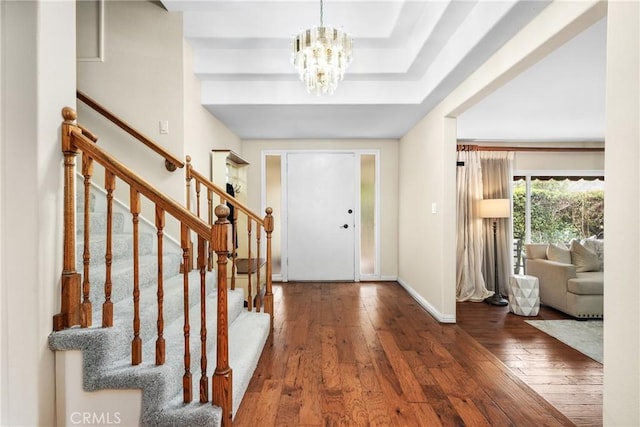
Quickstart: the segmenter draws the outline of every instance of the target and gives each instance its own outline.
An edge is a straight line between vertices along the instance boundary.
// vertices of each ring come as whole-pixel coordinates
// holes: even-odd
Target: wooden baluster
[[[106,243],[105,260],[105,283],[104,287],[105,297],[105,301],[103,304],[102,323],[102,327],[113,327],[113,302],[111,301],[112,287],[112,265],[113,255],[112,251],[113,211],[113,195],[116,185],[116,176],[111,172],[105,169],[105,189],[107,193],[106,197],[107,203]]]
[[[252,219],[247,216],[247,235],[248,239],[247,250],[248,265],[247,276],[247,283],[248,305],[248,311],[253,311],[252,284],[252,254],[251,250],[252,236]]]
[[[215,208],[215,214],[218,219],[212,228],[212,242],[214,250],[217,254],[218,274],[217,327],[217,361],[212,383],[213,404],[222,408],[222,426],[227,427],[232,426],[232,370],[229,365],[228,344],[228,319],[227,296],[227,285],[228,229],[229,222],[227,218],[229,214],[229,208],[222,204]]]
[[[82,287],[83,299],[81,307],[81,327],[86,328],[92,325],[92,304],[90,300],[90,262],[91,258],[90,251],[90,194],[91,180],[93,173],[93,159],[84,153],[82,154],[82,174],[84,178],[84,237],[83,260],[83,276]]]
[[[236,287],[237,257],[237,249],[236,245],[237,239],[237,226],[238,222],[237,220],[238,210],[234,209],[231,221],[232,221],[231,230],[231,258],[232,262],[231,273],[231,284],[230,288],[234,291]]]
[[[201,189],[201,183],[197,178],[195,182],[196,200],[196,214],[198,218],[201,218],[201,209],[200,205],[201,201],[200,195]],[[192,258],[193,256],[193,245],[192,247]],[[199,268],[199,266],[196,267]]]
[[[156,204],[155,211],[155,223],[157,230],[157,245],[158,267],[157,271],[158,275],[157,280],[157,303],[158,309],[157,328],[156,351],[156,365],[161,365],[165,363],[165,340],[163,336],[164,325],[163,310],[163,301],[164,296],[163,281],[163,231],[165,224],[165,211]]]
[[[207,260],[206,251],[207,253],[206,241],[202,236],[198,236],[198,256],[197,260],[200,273],[200,294],[201,324],[200,334],[201,342],[201,375],[199,387],[200,389],[200,403],[208,402],[209,398],[208,389],[207,362],[207,347],[206,306],[206,286]]]
[[[207,191],[208,215],[208,224],[211,225],[213,224],[213,192],[210,188]],[[213,255],[214,253],[212,245],[208,245],[208,271],[213,271]]]
[[[265,209],[266,215],[264,219],[264,226],[266,234],[266,257],[267,261],[266,272],[266,288],[264,300],[264,309],[271,317],[271,327],[273,330],[273,315],[274,317],[273,304],[272,279],[272,245],[271,240],[274,227],[274,222],[272,214],[273,210],[270,206]]]
[[[185,173],[186,187],[186,208],[191,212],[191,183],[192,178],[191,170],[192,172],[191,157],[186,155]]]
[[[191,359],[190,354],[190,331],[189,308],[189,272],[187,268],[183,268],[183,300],[184,322],[183,330],[184,334],[184,363],[185,371],[183,377],[183,403],[189,403],[192,401],[192,376],[190,370]],[[183,252],[183,261],[185,266],[188,265],[190,253],[189,247],[190,243],[189,238],[190,230],[185,224],[181,224],[181,245]]]
[[[189,211],[191,211],[191,181],[193,178],[192,172],[191,157],[187,154],[186,159],[185,175],[186,183],[186,206]],[[189,257],[183,261],[182,268],[183,271],[189,271],[193,269],[193,265],[191,253],[192,253],[192,245],[193,244],[189,243]]]
[[[75,158],[77,154],[77,149],[73,143],[71,131],[78,128],[75,122],[78,114],[69,107],[64,107],[61,112],[64,119],[61,128],[62,139],[61,150],[64,155],[64,219],[63,258],[63,269],[61,277],[61,312],[53,316],[53,331],[57,331],[80,324],[80,274],[75,271],[76,258],[75,237],[76,233],[75,224]]]
[[[261,244],[262,227],[258,222],[257,224],[256,242],[257,248],[257,262],[256,269],[257,267],[256,278],[256,297],[255,308],[257,312],[261,311],[262,296],[261,291]]]
[[[196,214],[199,218],[201,217],[200,200],[201,184],[199,180],[196,180],[195,184],[196,198]]]
[[[132,214],[133,234],[133,296],[134,310],[133,327],[134,337],[132,341],[132,364],[137,365],[141,363],[142,359],[142,342],[140,336],[140,308],[139,304],[140,300],[139,277],[139,224],[140,202],[140,195],[137,190],[131,187],[130,192],[130,210]]]

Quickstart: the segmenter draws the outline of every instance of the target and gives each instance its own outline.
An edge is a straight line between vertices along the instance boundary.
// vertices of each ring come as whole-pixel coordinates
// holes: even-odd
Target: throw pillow
[[[581,244],[586,248],[597,255],[599,264],[599,271],[603,271],[604,263],[604,239],[598,239],[594,237],[590,237],[582,240]]]
[[[572,262],[576,267],[576,272],[599,271],[599,264],[598,259],[596,254],[585,247],[577,240],[572,240],[571,242],[570,251]]]
[[[571,264],[572,262],[571,254],[570,250],[550,243],[547,247],[546,255],[549,260],[566,264]]]

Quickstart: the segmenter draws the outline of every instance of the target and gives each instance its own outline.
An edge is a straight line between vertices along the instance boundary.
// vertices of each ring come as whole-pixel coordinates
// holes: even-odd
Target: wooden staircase
[[[84,359],[83,384],[85,390],[142,388],[142,411],[139,423],[145,425],[231,425],[234,413],[240,403],[272,325],[273,301],[271,286],[271,235],[273,224],[270,207],[265,218],[259,217],[187,164],[187,207],[181,205],[141,178],[97,144],[97,137],[77,123],[75,111],[67,107],[63,110],[62,149],[65,158],[64,253],[61,283],[61,311],[54,318],[49,344],[55,351],[82,350]],[[265,259],[266,274],[263,294],[258,284],[256,296],[246,305],[244,293],[228,282],[228,270],[235,272],[236,254],[227,247],[230,229],[228,204],[234,204],[236,214],[247,215],[247,223],[255,225],[256,257]],[[115,182],[129,186],[130,203],[114,203]],[[167,217],[180,223],[180,242],[170,239],[164,232]],[[141,216],[141,197],[155,205],[155,217],[152,223]],[[104,190],[96,190],[93,180],[94,166],[104,169]],[[75,160],[81,154],[81,180],[76,205]],[[209,208],[205,219],[201,218],[200,188],[205,188]],[[113,122],[138,138],[149,139],[118,118]],[[168,170],[185,166],[172,157],[165,157]],[[190,210],[192,180],[195,184],[196,212]],[[111,120],[114,114],[102,114]],[[83,94],[82,101],[92,101]],[[214,197],[221,203],[214,207]]]

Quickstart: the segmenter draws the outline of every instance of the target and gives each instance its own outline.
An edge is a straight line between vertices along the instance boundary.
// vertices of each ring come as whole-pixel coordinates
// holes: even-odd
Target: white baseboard
[[[439,311],[431,304],[420,295],[416,292],[414,288],[401,278],[398,278],[397,281],[412,297],[413,299],[440,323],[456,323],[455,314],[444,314]]]
[[[397,276],[380,276],[364,275],[359,278],[356,282],[378,281],[389,281],[393,282],[398,280]],[[288,282],[288,280],[283,280],[282,274],[272,274],[272,282]]]
[[[358,281],[363,282],[371,282],[390,281],[397,281],[397,276],[388,276],[368,275],[361,275]]]

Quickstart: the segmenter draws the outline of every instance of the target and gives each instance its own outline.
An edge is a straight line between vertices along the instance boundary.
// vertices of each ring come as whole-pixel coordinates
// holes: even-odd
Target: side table
[[[512,313],[523,316],[535,316],[538,314],[540,305],[539,292],[539,283],[537,277],[528,275],[515,275],[510,277],[509,290],[509,306]]]

